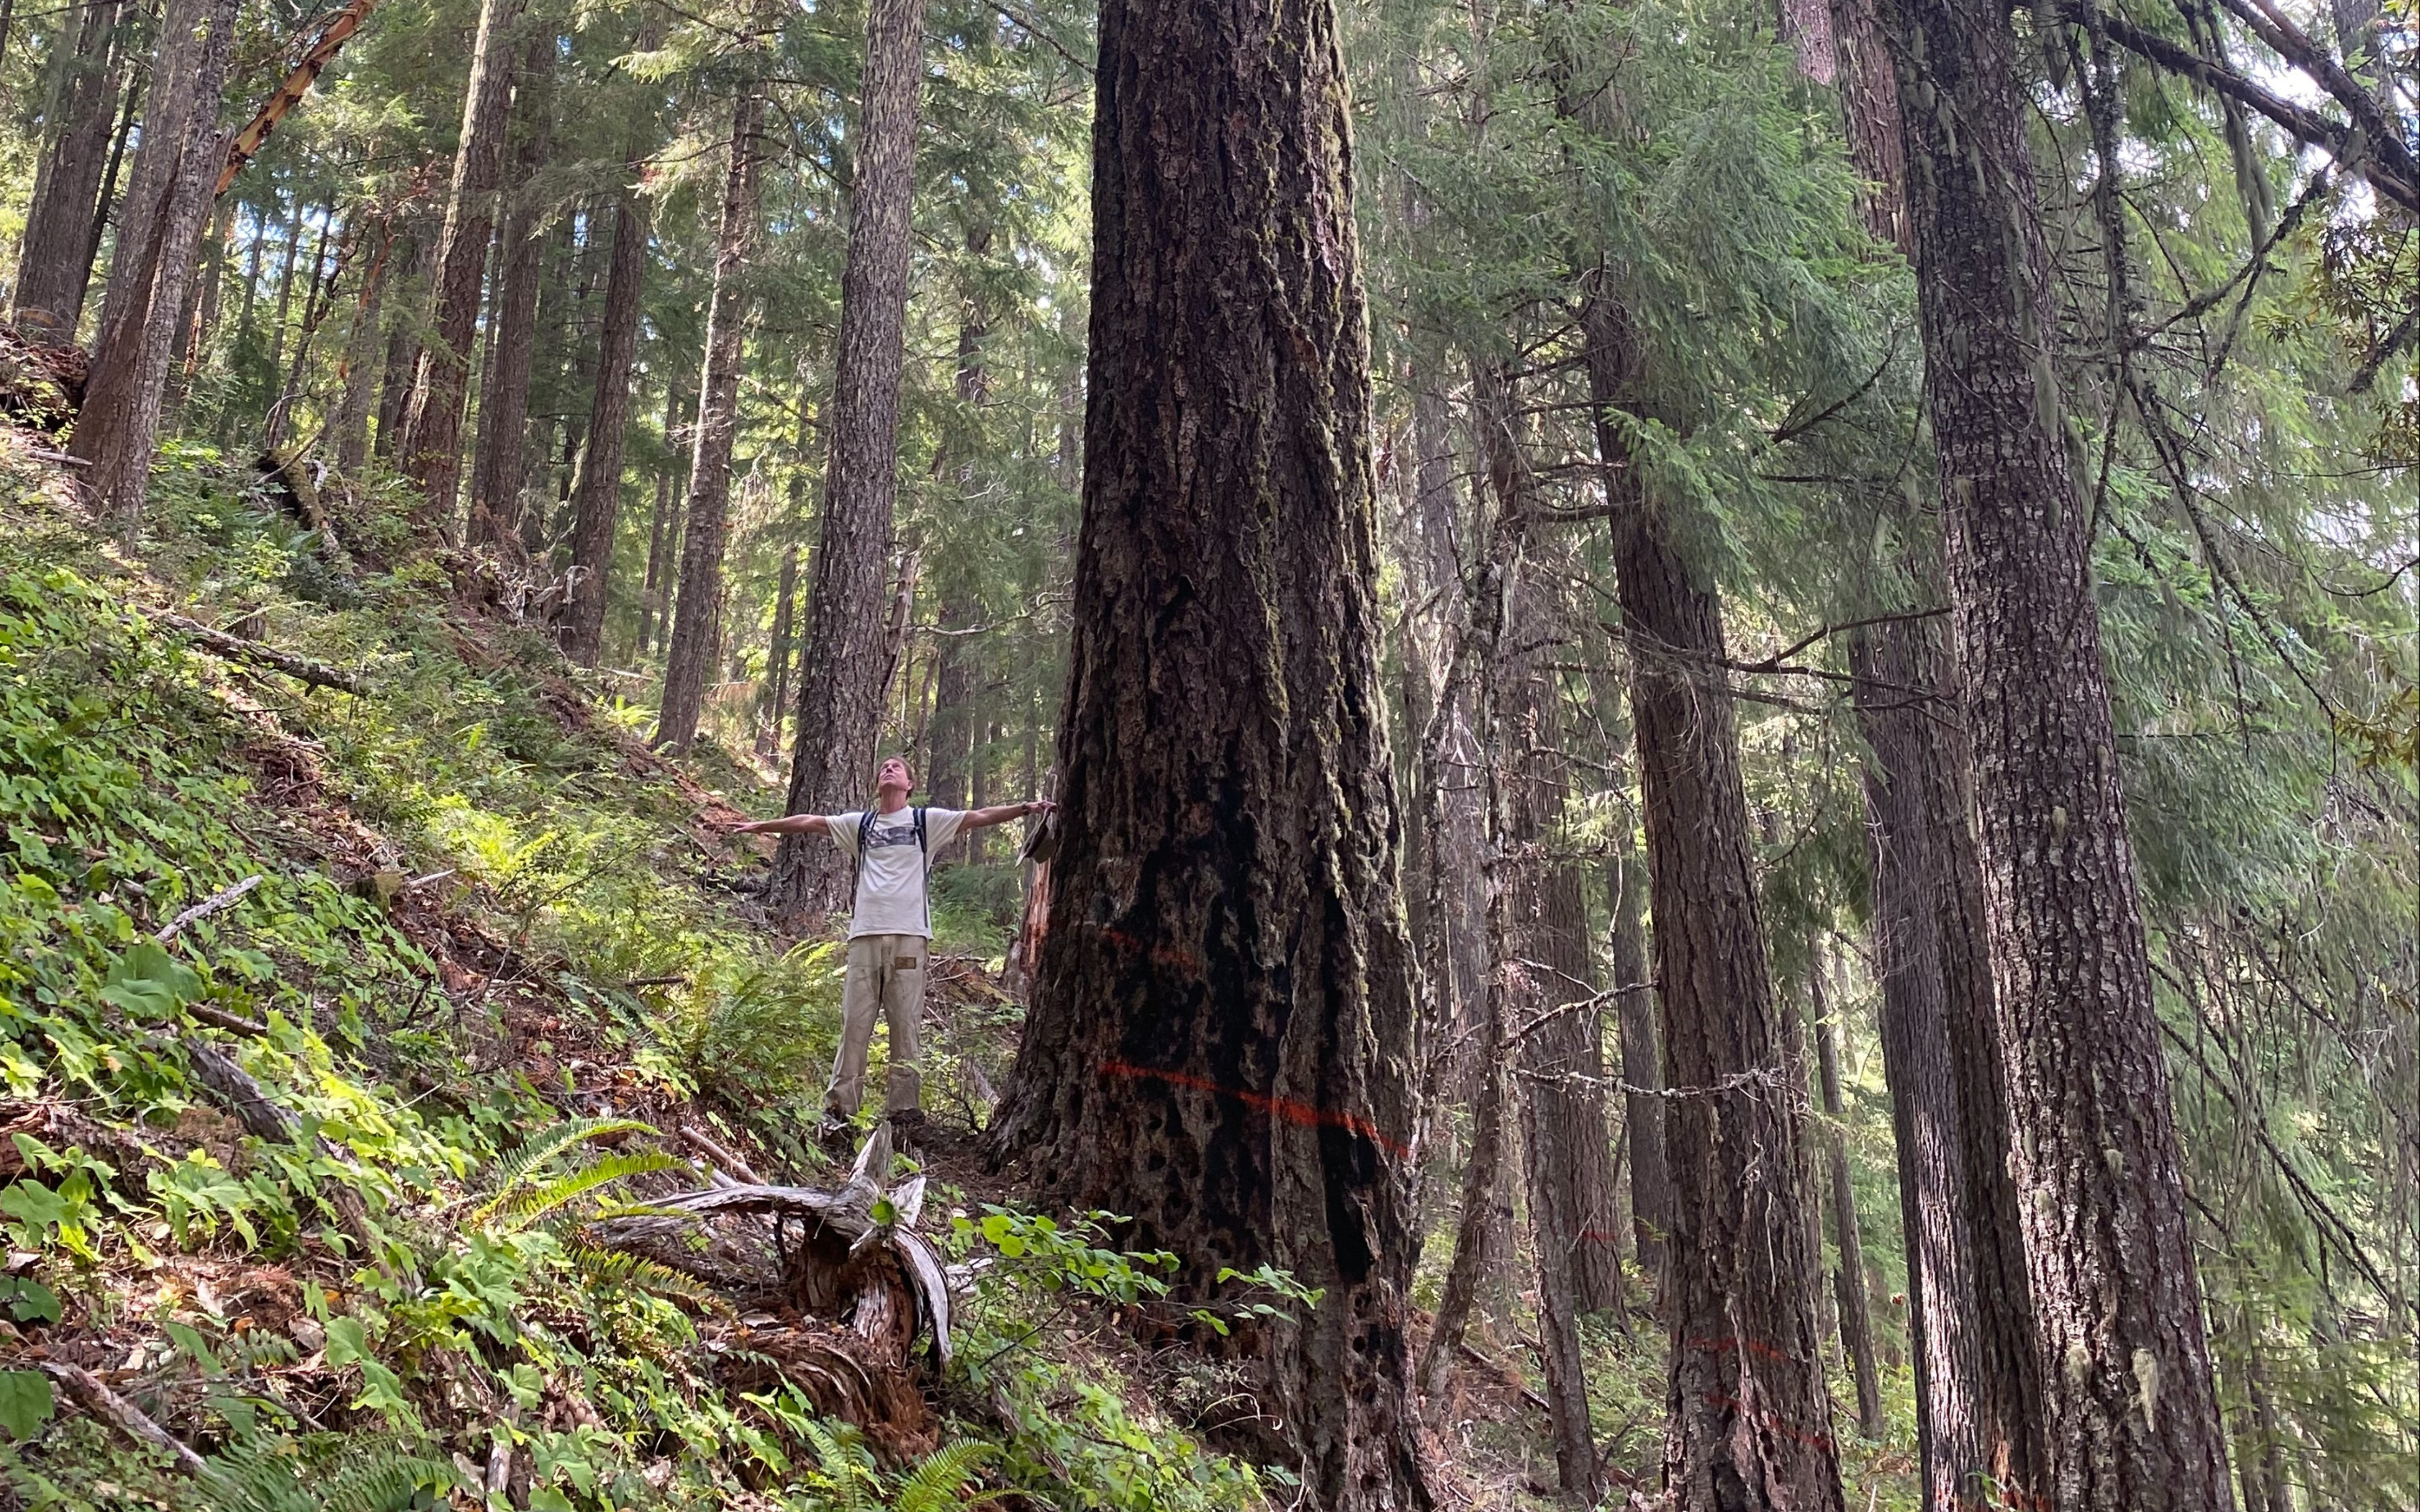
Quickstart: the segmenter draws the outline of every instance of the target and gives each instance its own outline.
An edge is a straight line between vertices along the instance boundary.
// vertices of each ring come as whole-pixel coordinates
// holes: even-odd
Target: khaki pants
[[[921,1108],[921,1076],[918,1063],[920,1021],[924,992],[927,940],[908,934],[867,934],[848,940],[844,993],[842,1040],[826,1100],[827,1113],[841,1119],[854,1118],[861,1104],[877,1007],[888,1023],[890,1036],[885,1113]]]

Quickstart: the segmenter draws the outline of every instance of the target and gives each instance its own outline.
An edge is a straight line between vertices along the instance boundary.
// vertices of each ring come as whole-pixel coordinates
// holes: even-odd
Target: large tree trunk
[[[397,455],[403,472],[422,486],[425,497],[418,517],[442,531],[450,527],[459,481],[460,439],[471,360],[504,158],[512,69],[512,36],[521,10],[521,0],[482,0],[449,198],[434,263],[432,344],[421,349]]]
[[[131,544],[144,501],[178,326],[211,201],[210,191],[224,138],[216,120],[233,44],[239,0],[172,0],[163,18],[153,88],[123,212],[92,356],[90,379],[71,442],[71,454],[90,464],[84,480],[102,514],[115,517]]]
[[[1899,58],[1906,184],[1927,357],[1926,390],[1949,529],[1948,576],[1973,741],[1989,942],[2006,1073],[2047,1433],[2044,1493],[2065,1509],[2226,1508],[2233,1503],[2118,772],[2089,563],[2090,512],[2071,468],[2055,380],[2055,325],[2012,35],[2004,8],[1976,0],[1885,0],[1880,8]]]
[[[1827,1125],[1823,1148],[1830,1187],[1834,1239],[1840,1258],[1834,1284],[1842,1338],[1853,1367],[1860,1434],[1869,1441],[1880,1441],[1885,1427],[1864,1256],[1843,1127],[1845,1105],[1839,1065],[1838,1026],[1824,995],[1824,964],[1820,949],[1809,965],[1808,983],[1816,1017],[1819,1088]]]
[[[1667,1086],[1666,1142],[1672,1181],[1665,1304],[1671,1344],[1666,1489],[1683,1509],[1839,1509],[1842,1497],[1813,1308],[1817,1280],[1803,1242],[1805,1195],[1799,1188],[1804,1124],[1767,962],[1731,697],[1717,671],[1726,651],[1717,599],[1679,556],[1660,501],[1641,489],[1612,412],[1621,402],[1630,361],[1621,313],[1594,293],[1583,312],[1588,373],[1613,515],[1613,556],[1632,668],[1632,709],[1643,798]]]
[[[644,289],[648,224],[644,201],[627,185],[617,196],[586,442],[572,500],[571,582],[564,612],[563,644],[566,656],[581,665],[594,667],[600,657],[621,494],[627,435],[632,402],[631,382]]]
[[[500,257],[499,289],[493,319],[495,362],[486,377],[473,471],[467,539],[473,545],[521,532],[520,497],[525,474],[530,393],[545,245],[540,234],[541,206],[535,198],[534,179],[548,157],[553,112],[552,78],[557,39],[551,25],[535,27],[524,44],[514,85],[516,142]],[[541,544],[532,537],[518,544],[534,552]]]
[[[738,381],[749,306],[747,270],[756,239],[763,87],[752,81],[743,84],[734,112],[728,173],[721,209],[687,505],[685,529],[656,745],[685,750],[695,736],[706,686],[713,674],[737,412]]]
[[[1025,1152],[1052,1199],[1133,1215],[1126,1242],[1176,1252],[1190,1288],[1210,1288],[1219,1269],[1275,1265],[1325,1295],[1292,1324],[1265,1331],[1269,1410],[1293,1441],[1308,1505],[1338,1512],[1427,1505],[1404,1380],[1409,1284],[1412,983],[1393,863],[1397,826],[1379,675],[1367,334],[1352,213],[1345,81],[1329,4],[1268,9],[1251,0],[1111,0],[1101,15],[1094,195],[1094,248],[1083,522],[1074,590],[1070,689],[1061,733],[1063,828],[1035,1004],[996,1125],[1002,1147]]]
[[[2008,1168],[2004,1063],[1985,949],[1981,881],[1970,814],[1971,763],[1957,682],[1940,628],[1916,620],[1884,620],[1851,634],[1852,695],[1869,753],[1864,765],[1885,1074],[1892,1099],[1916,1355],[1919,1448],[1927,1507],[1950,1512],[1995,1488],[2013,1504],[2025,1505],[2040,1485],[2040,1397],[2015,1189]],[[1859,214],[1871,236],[1912,255],[1897,77],[1870,0],[1834,0],[1832,35],[1852,159],[1860,173]],[[1940,576],[1926,521],[1905,514],[1897,522],[1914,580],[1937,594]]]
[[[124,0],[92,0],[73,28],[73,48],[59,61],[48,116],[54,126],[43,145],[17,260],[12,318],[28,338],[62,344],[72,343],[85,299],[93,261],[90,229],[108,161],[126,49],[118,39]]]
[[[892,527],[900,388],[912,227],[913,166],[923,34],[923,0],[870,0],[831,407],[829,472],[820,541],[815,550],[798,697],[797,733],[786,803],[788,812],[832,812],[863,798],[883,729],[889,664],[881,650],[884,569]],[[803,932],[845,902],[847,875],[836,846],[794,835],[780,845],[769,900],[777,916]]]

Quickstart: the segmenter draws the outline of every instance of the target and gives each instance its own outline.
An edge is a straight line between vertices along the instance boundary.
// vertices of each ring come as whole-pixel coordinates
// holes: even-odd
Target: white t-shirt
[[[931,938],[927,886],[930,856],[955,837],[967,815],[966,811],[929,807],[925,810],[925,847],[919,850],[912,807],[903,807],[892,814],[876,814],[861,866],[858,852],[863,810],[827,816],[830,835],[856,869],[856,900],[849,936],[888,933]]]

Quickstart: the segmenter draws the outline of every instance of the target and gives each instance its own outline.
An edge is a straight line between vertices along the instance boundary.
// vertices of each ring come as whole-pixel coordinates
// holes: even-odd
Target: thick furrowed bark
[[[1083,518],[1075,585],[1071,683],[1061,735],[1064,839],[1053,864],[1053,915],[1018,1065],[994,1125],[1058,1198],[1133,1214],[1133,1240],[1184,1256],[1189,1284],[1207,1287],[1219,1268],[1274,1264],[1326,1294],[1297,1323],[1268,1331],[1269,1401],[1293,1443],[1311,1506],[1342,1509],[1425,1506],[1405,1386],[1413,1021],[1410,958],[1396,894],[1394,801],[1376,660],[1375,530],[1366,331],[1352,221],[1343,75],[1330,7],[1114,0],[1102,13],[1095,132],[1094,265]]]

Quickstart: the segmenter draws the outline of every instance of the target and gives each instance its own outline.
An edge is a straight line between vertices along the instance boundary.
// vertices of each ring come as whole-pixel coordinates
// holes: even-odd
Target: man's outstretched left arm
[[[968,811],[959,827],[962,831],[984,828],[1034,813],[1047,813],[1056,808],[1055,802],[1044,798],[1023,802],[987,807]]]

